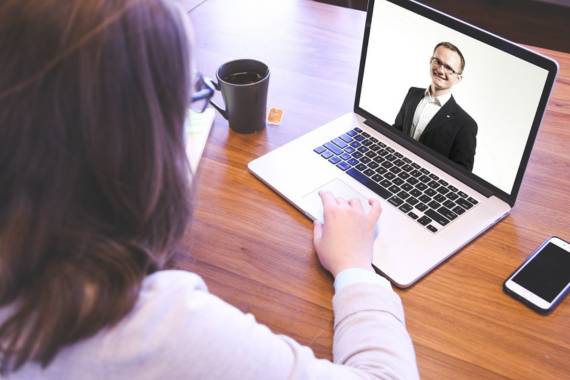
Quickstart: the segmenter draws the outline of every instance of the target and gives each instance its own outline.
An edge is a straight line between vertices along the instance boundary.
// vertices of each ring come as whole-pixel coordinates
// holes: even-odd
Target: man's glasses
[[[195,75],[196,79],[193,87],[193,91],[191,101],[191,109],[198,113],[202,113],[207,107],[210,100],[214,94],[215,90],[210,80],[204,78],[202,74],[198,73]]]
[[[451,67],[447,64],[443,62],[438,58],[433,56],[430,60],[431,65],[438,68],[442,66],[446,75],[450,75],[455,74],[455,75],[459,75],[461,74],[457,72]]]

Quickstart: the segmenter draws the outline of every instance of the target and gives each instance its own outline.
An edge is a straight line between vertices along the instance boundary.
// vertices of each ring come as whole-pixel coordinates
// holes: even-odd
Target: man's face
[[[459,55],[455,52],[443,46],[439,46],[435,51],[430,61],[430,71],[433,90],[440,91],[444,91],[449,90],[462,79],[460,72],[461,70],[461,60]]]

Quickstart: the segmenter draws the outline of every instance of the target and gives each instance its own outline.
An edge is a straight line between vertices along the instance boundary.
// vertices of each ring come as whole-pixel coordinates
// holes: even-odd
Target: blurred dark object
[[[518,43],[542,47],[563,52],[570,52],[570,0],[473,0],[469,1],[435,0],[417,0],[417,1],[487,30],[493,33]],[[315,0],[317,1],[366,11],[368,0]]]

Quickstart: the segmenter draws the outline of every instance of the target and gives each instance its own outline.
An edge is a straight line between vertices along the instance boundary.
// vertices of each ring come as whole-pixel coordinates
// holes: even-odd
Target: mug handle
[[[211,78],[205,77],[204,76],[203,80],[207,87],[208,87],[214,91],[215,90],[220,91],[220,87],[218,83],[214,82]],[[209,102],[227,121],[228,119],[227,111],[225,110],[217,104],[210,97]]]

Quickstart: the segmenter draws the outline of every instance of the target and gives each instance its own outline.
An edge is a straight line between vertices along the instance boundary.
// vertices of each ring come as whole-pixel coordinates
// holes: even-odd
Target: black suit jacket
[[[434,116],[428,124],[420,137],[419,142],[464,167],[468,170],[472,172],[476,147],[477,124],[455,101],[452,95],[448,101]],[[412,87],[408,92],[394,123],[393,127],[403,132],[406,136],[410,136],[410,132],[415,111],[419,103],[424,96],[425,89]]]

